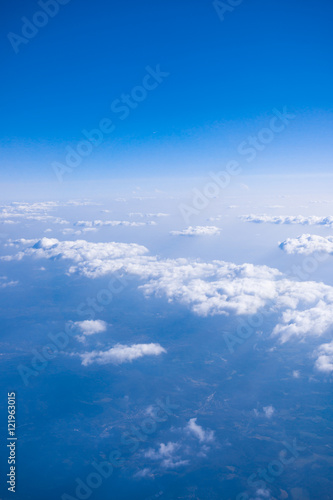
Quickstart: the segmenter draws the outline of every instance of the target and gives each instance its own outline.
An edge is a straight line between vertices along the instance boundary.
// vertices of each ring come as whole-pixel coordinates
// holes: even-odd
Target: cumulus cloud
[[[181,231],[172,231],[169,233],[173,235],[188,236],[209,236],[218,235],[220,234],[220,230],[218,227],[214,226],[189,226],[188,228]]]
[[[270,405],[266,407],[263,407],[263,410],[265,415],[269,420],[272,417],[275,412],[275,408],[271,405]]]
[[[245,222],[263,223],[286,224],[316,225],[319,225],[331,227],[333,226],[333,216],[319,217],[321,216],[300,216],[302,215],[294,216],[272,216],[264,214],[262,215],[257,215],[252,214],[248,215],[241,216],[241,219]]]
[[[256,417],[265,417],[269,419],[272,418],[272,417],[275,412],[275,408],[271,405],[265,407],[263,407],[262,412],[256,409],[253,410],[254,413]]]
[[[204,430],[201,426],[196,423],[197,422],[197,418],[191,418],[186,426],[186,430],[197,438],[198,438],[201,443],[206,442],[212,442],[214,439],[214,431],[210,430]]]
[[[105,321],[101,320],[86,320],[82,321],[74,322],[74,325],[82,332],[82,336],[77,337],[81,341],[85,341],[85,337],[88,336],[106,331],[107,327],[107,323]]]
[[[59,241],[53,238],[43,238],[16,254],[2,257],[2,260],[19,260],[26,257],[69,260],[72,264],[69,268],[68,273],[79,273],[90,278],[97,278],[120,270],[141,280],[140,289],[147,295],[165,296],[169,301],[176,301],[188,307],[199,316],[236,314],[241,316],[256,314],[265,308],[266,313],[272,312],[278,315],[278,321],[272,333],[278,336],[283,343],[293,337],[320,336],[333,326],[333,287],[320,283],[307,281],[299,282],[289,279],[276,269],[265,266],[255,266],[251,264],[238,265],[228,262],[214,260],[209,263],[188,259],[164,259],[149,255],[146,247],[137,244],[111,243],[94,243],[83,240],[71,241]]]
[[[324,237],[317,235],[304,234],[296,238],[289,238],[280,244],[280,248],[289,254],[294,254],[309,255],[318,252],[333,254],[333,236]]]
[[[148,449],[144,454],[145,457],[152,460],[156,460],[161,461],[161,466],[165,468],[176,468],[187,464],[190,462],[187,460],[182,460],[179,455],[179,451],[180,447],[179,443],[169,442],[167,444],[161,443],[156,451],[152,448]]]
[[[132,258],[149,252],[145,247],[135,244],[113,243],[91,243],[84,240],[68,241],[61,242],[54,238],[47,238],[45,237],[40,240],[16,240],[15,243],[19,243],[26,244],[26,241],[32,241],[34,245],[15,255],[2,257],[2,260],[20,260],[26,256],[33,256],[36,258],[44,258],[51,259],[56,258],[73,260],[76,263],[86,263],[93,262],[96,266],[98,262],[109,261],[116,261],[123,258]],[[123,266],[118,261],[119,266],[115,266],[115,270]]]
[[[106,364],[120,364],[133,361],[144,356],[157,356],[167,351],[159,344],[149,343],[151,344],[134,344],[130,346],[119,344],[106,351],[95,351],[79,354],[82,360],[82,365],[87,366],[96,363],[101,365]]]
[[[333,290],[329,290],[327,294],[324,294],[327,300],[319,299],[315,306],[304,310],[288,309],[282,313],[282,320],[280,324],[276,325],[273,331],[273,335],[278,335],[282,343],[286,342],[293,336],[303,338],[308,335],[316,336],[320,336],[330,328],[333,324],[333,295],[332,297]],[[319,292],[320,284],[313,283],[313,293]]]
[[[332,342],[323,344],[319,347],[317,354],[317,358],[316,363],[315,365],[318,370],[325,373],[331,373],[333,370],[333,340]]]

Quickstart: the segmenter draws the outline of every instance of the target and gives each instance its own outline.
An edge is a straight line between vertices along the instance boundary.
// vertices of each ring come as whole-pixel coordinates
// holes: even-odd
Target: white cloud
[[[264,214],[262,215],[257,215],[252,214],[248,215],[241,216],[241,219],[245,222],[263,223],[286,224],[316,225],[321,225],[331,227],[333,227],[333,216],[320,217],[318,216],[300,216],[302,215],[294,216],[272,216]]]
[[[136,473],[135,473],[133,477],[138,478],[145,478],[150,477],[148,478],[153,478],[154,476],[149,468],[145,468],[141,470],[140,470]]]
[[[95,265],[104,261],[113,261],[117,262],[118,266],[116,265],[114,270],[118,269],[122,266],[122,262],[117,259],[132,258],[149,252],[145,247],[135,244],[113,243],[91,243],[84,240],[68,241],[61,242],[54,238],[47,238],[45,237],[40,240],[17,240],[14,242],[25,244],[26,241],[30,241],[34,243],[31,247],[24,250],[24,251],[12,256],[5,256],[1,260],[20,260],[26,256],[32,256],[36,258],[44,258],[51,259],[55,257],[63,259],[68,259],[78,263],[83,263],[88,264],[93,261]]]
[[[200,442],[212,442],[214,439],[214,431],[210,430],[204,430],[201,426],[196,423],[197,422],[197,418],[191,418],[186,426],[186,430],[192,434],[197,438],[198,438]]]
[[[255,314],[265,308],[266,313],[277,313],[279,318],[273,334],[278,335],[282,343],[293,337],[304,338],[309,335],[320,336],[333,326],[333,287],[317,282],[299,282],[288,279],[276,269],[248,264],[238,265],[222,261],[213,261],[209,263],[187,259],[164,259],[148,255],[148,250],[143,246],[135,244],[114,243],[94,243],[83,240],[71,241],[59,241],[53,238],[44,238],[14,255],[2,257],[2,260],[19,260],[25,257],[44,258],[52,259],[56,257],[72,261],[69,273],[79,273],[90,278],[97,278],[120,270],[141,280],[140,289],[147,295],[165,296],[169,301],[176,301],[188,307],[196,314],[201,316],[234,314],[243,316]]]
[[[12,280],[10,282],[7,277],[8,276],[0,276],[0,288],[5,288],[15,286],[20,282]]]
[[[86,320],[82,321],[74,322],[74,325],[78,327],[78,329],[82,332],[83,336],[83,337],[88,336],[106,331],[107,327],[107,323],[105,321],[101,320]],[[79,338],[82,339],[82,337]]]
[[[255,494],[256,496],[254,500],[259,500],[268,499],[268,500],[272,499],[270,491],[264,488],[261,488],[257,490]]]
[[[218,235],[220,234],[220,230],[218,227],[214,226],[189,226],[188,228],[181,231],[172,231],[169,233],[173,235],[188,236],[209,236]]]
[[[164,213],[147,213],[137,212],[133,212],[128,214],[130,218],[131,217],[150,218],[155,218],[166,217],[170,216],[170,214]]]
[[[323,372],[326,373],[331,373],[333,370],[333,340],[332,342],[323,344],[319,347],[317,354],[318,357],[316,361],[315,365],[318,370]]]
[[[135,227],[140,227],[150,225],[156,225],[156,222],[152,221],[142,222],[133,222],[124,220],[118,221],[120,220],[104,220],[106,221],[98,220],[92,221],[78,221],[74,223],[74,226],[79,227],[85,228],[85,230],[96,230],[101,227],[108,226],[114,227],[118,226]]]
[[[269,420],[272,417],[275,412],[275,408],[271,405],[270,405],[266,407],[263,407],[263,410],[265,415]]]
[[[161,443],[156,451],[151,448],[147,450],[144,454],[145,457],[153,460],[157,460],[161,461],[161,466],[165,468],[176,468],[187,464],[190,462],[187,460],[182,460],[179,454],[180,444],[172,442],[168,442],[167,444]]]
[[[320,252],[332,254],[333,252],[333,236],[324,237],[317,235],[304,234],[296,238],[289,238],[280,244],[280,248],[289,254],[294,254],[309,255],[316,252]]]
[[[53,215],[49,215],[49,212],[54,210],[57,208],[67,206],[73,206],[74,202],[62,203],[51,201],[49,202],[39,202],[35,203],[23,202],[15,202],[3,205],[0,208],[0,220],[4,218],[4,222],[11,221],[11,223],[15,223],[27,221],[50,222],[63,225],[70,223],[68,221]],[[76,205],[84,204],[87,202],[76,202]]]
[[[30,203],[28,202],[14,202],[0,206],[0,218],[1,222],[13,224],[26,221],[36,221],[45,223],[48,222],[63,225],[69,224],[69,222],[60,217],[57,217],[48,213],[62,207],[74,207],[90,205],[95,205],[91,201],[83,200],[72,200],[68,202],[59,202],[55,201]]]
[[[282,343],[286,342],[293,336],[303,338],[308,335],[316,336],[320,336],[330,328],[333,324],[333,300],[332,291],[330,290],[326,296],[327,301],[319,299],[315,306],[304,310],[288,309],[282,313],[282,321],[274,328],[273,333],[275,335],[279,335]],[[320,284],[315,284],[314,282],[313,291],[314,293],[316,287],[319,292]]]
[[[166,353],[166,350],[158,344],[151,343],[149,344],[135,344],[130,346],[119,344],[106,351],[95,351],[79,354],[82,360],[82,365],[87,366],[91,364],[96,363],[101,365],[106,364],[120,364],[133,361],[144,356],[157,356],[163,353]]]
[[[262,412],[261,412],[256,409],[253,410],[254,413],[256,417],[263,417],[263,416],[269,419],[272,417],[275,412],[275,408],[271,405],[268,406],[264,407],[263,406]]]

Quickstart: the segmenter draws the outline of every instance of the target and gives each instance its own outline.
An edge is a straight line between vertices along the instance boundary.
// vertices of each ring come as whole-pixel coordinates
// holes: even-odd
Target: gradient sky
[[[296,117],[287,129],[276,137],[249,167],[255,173],[330,171],[332,112],[332,2],[328,0],[245,0],[221,21],[211,1],[150,0],[119,2],[72,0],[59,7],[59,11],[28,43],[19,45],[16,54],[7,35],[9,31],[22,36],[23,16],[31,20],[40,7],[32,0],[4,0],[2,4],[1,27],[1,57],[4,70],[0,83],[1,121],[1,159],[3,180],[14,182],[18,177],[25,182],[40,180],[47,182],[56,180],[51,162],[64,162],[67,146],[75,147],[83,139],[82,130],[95,128],[102,118],[111,118],[116,127],[71,175],[74,180],[132,177],[203,175],[212,168],[221,168],[225,162],[236,157],[238,144],[268,125],[274,108],[281,109],[286,106]],[[110,110],[111,103],[142,83],[148,65],[154,69],[158,64],[169,76],[123,120]]]

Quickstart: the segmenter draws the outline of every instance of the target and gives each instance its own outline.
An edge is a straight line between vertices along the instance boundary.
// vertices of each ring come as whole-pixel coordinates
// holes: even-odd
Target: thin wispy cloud
[[[189,226],[189,227],[183,230],[174,230],[169,233],[175,236],[211,236],[218,235],[220,234],[220,230],[218,227],[214,226],[194,226],[196,227]]]
[[[280,225],[286,224],[287,225],[291,224],[308,225],[319,225],[323,226],[332,227],[333,225],[333,216],[319,217],[321,216],[300,216],[302,215],[294,216],[272,216],[264,214],[262,215],[257,215],[251,214],[249,215],[244,215],[240,217],[244,222],[263,223],[270,223]]]

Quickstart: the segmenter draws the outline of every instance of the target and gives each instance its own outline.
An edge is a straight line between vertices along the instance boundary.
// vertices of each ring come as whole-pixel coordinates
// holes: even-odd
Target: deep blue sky
[[[76,178],[119,176],[120,170],[124,176],[166,175],[202,173],[234,157],[239,143],[266,125],[273,109],[288,106],[298,117],[287,131],[275,140],[260,158],[266,169],[276,169],[278,161],[289,170],[328,170],[330,152],[329,128],[332,124],[332,28],[333,7],[331,0],[245,0],[221,22],[211,1],[149,0],[118,2],[70,0],[68,4],[60,6],[59,12],[29,43],[20,45],[16,55],[7,37],[8,31],[21,35],[23,15],[30,19],[40,8],[34,0],[3,0],[1,20],[1,55],[3,74],[0,84],[1,119],[1,160],[4,176],[14,180],[19,175],[26,180],[38,178],[55,180],[50,164],[54,161],[63,161],[67,144],[75,145],[82,139],[81,130],[94,128],[103,117],[115,118],[116,129],[75,171]],[[141,83],[148,65],[155,67],[158,63],[170,76],[122,122],[110,110],[111,102]]]

